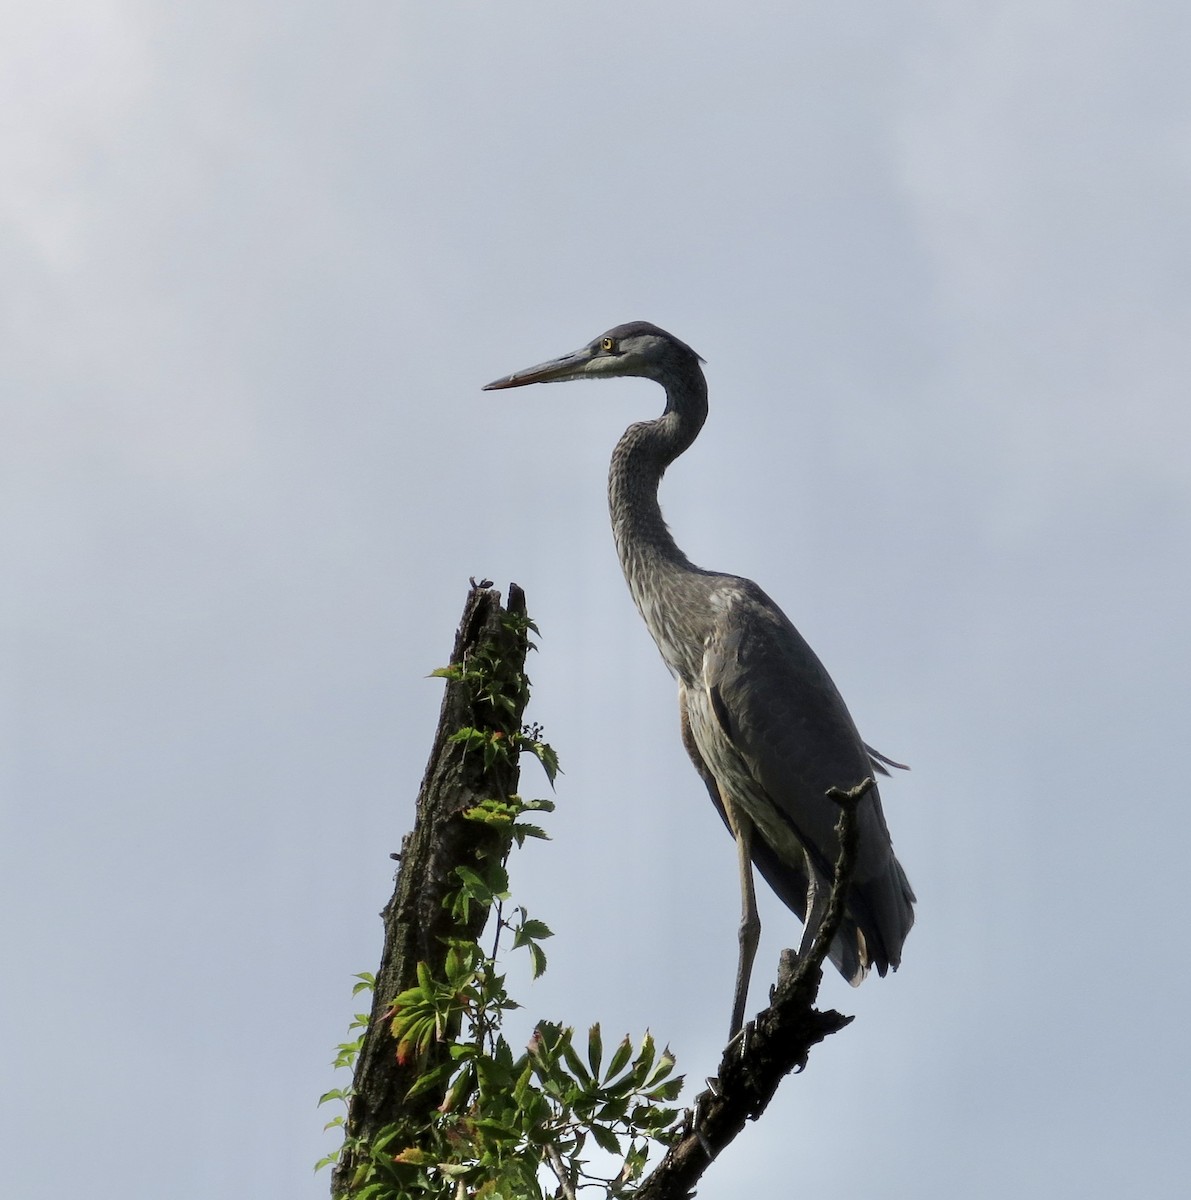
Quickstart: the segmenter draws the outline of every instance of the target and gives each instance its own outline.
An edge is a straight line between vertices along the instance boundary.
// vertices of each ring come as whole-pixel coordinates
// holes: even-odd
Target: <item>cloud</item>
[[[1005,3],[964,18],[942,10],[908,62],[904,110],[896,128],[903,190],[928,262],[934,305],[950,336],[935,390],[948,404],[983,408],[981,454],[996,457],[1026,489],[1010,504],[1036,515],[1074,491],[1093,494],[1125,482],[1104,472],[1132,475],[1138,487],[1165,489],[1172,503],[1188,503],[1187,477],[1180,448],[1191,434],[1184,384],[1191,371],[1191,312],[1186,293],[1191,247],[1171,233],[1191,204],[1191,112],[1167,25],[1187,23],[1170,7]]]
[[[145,28],[133,5],[107,0],[93,2],[18,6],[5,12],[5,35],[0,45],[0,153],[6,166],[0,184],[0,207],[7,235],[53,266],[63,269],[75,260],[87,218],[87,179],[96,162],[113,146],[138,103],[147,95],[152,83],[152,61]]]

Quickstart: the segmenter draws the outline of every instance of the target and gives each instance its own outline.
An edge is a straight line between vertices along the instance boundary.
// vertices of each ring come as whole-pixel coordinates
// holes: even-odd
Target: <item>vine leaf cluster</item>
[[[545,970],[549,925],[511,901],[508,865],[511,850],[547,836],[536,818],[554,808],[552,800],[523,800],[516,792],[521,755],[535,757],[553,786],[560,766],[540,727],[521,723],[530,688],[523,664],[535,628],[514,585],[507,610],[500,607],[498,593],[473,587],[450,665],[433,673],[448,682],[435,748],[419,800],[417,824],[404,845],[395,896],[385,911],[386,942],[379,975],[358,974],[353,994],[372,992],[372,1012],[354,1018],[355,1039],[340,1046],[335,1065],[354,1069],[352,1087],[328,1091],[319,1102],[345,1102],[348,1111],[328,1124],[345,1129],[343,1146],[318,1165],[333,1164],[332,1194],[359,1200],[529,1200],[587,1195],[632,1196],[654,1145],[668,1146],[676,1137],[678,1112],[672,1105],[682,1087],[672,1054],[647,1034],[636,1042],[626,1036],[606,1055],[600,1025],[592,1026],[580,1048],[572,1028],[542,1019],[524,1049],[514,1049],[503,1032],[504,1015],[519,1006],[508,992],[501,956],[524,951],[535,979]],[[615,1156],[612,1173],[597,1171],[590,1155]],[[485,928],[493,930],[489,948],[480,944]]]

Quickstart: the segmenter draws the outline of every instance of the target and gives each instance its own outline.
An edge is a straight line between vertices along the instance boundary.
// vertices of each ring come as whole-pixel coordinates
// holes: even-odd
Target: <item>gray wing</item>
[[[835,685],[813,651],[781,611],[756,584],[739,579],[705,643],[702,682],[721,731],[757,788],[753,802],[769,812],[770,830],[758,820],[753,861],[776,892],[801,917],[805,917],[806,864],[790,852],[786,830],[805,848],[821,885],[829,886],[838,852],[838,807],[825,795],[830,787],[851,789],[873,773],[873,764]],[[831,955],[850,982],[859,982],[869,964],[881,974],[900,963],[902,945],[914,919],[914,894],[893,851],[877,789],[873,788],[859,807],[860,842],[857,866],[847,906],[848,927],[864,935]],[[861,970],[850,970],[857,956]]]

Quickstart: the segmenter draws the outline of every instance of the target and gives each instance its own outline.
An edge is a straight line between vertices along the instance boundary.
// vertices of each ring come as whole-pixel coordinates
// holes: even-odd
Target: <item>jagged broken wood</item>
[[[456,886],[455,868],[475,865],[499,850],[500,835],[483,823],[465,819],[463,814],[488,797],[507,798],[517,792],[519,772],[516,754],[499,758],[485,766],[481,754],[471,754],[450,736],[464,727],[507,735],[519,732],[526,696],[522,693],[511,709],[497,708],[477,694],[466,679],[448,679],[437,730],[418,798],[413,830],[403,839],[393,895],[383,911],[384,941],[369,1020],[357,1060],[346,1120],[344,1149],[332,1175],[332,1196],[349,1196],[358,1163],[350,1148],[358,1141],[368,1145],[386,1125],[427,1123],[444,1098],[445,1085],[408,1095],[415,1081],[437,1065],[435,1055],[446,1056],[449,1038],[433,1045],[429,1061],[401,1065],[386,1013],[393,998],[417,983],[417,963],[424,962],[435,976],[442,976],[449,938],[478,938],[489,915],[486,907],[473,903],[470,918],[461,925],[443,905],[443,897]],[[470,589],[455,640],[450,664],[463,666],[480,654],[522,675],[529,642],[525,626],[525,596],[517,584],[510,584],[507,608],[486,580]]]

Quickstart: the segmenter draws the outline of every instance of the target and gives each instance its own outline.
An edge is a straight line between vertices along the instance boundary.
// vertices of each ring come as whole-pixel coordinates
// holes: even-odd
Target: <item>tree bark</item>
[[[448,739],[462,727],[508,735],[518,733],[528,691],[523,669],[529,644],[525,624],[525,597],[519,586],[510,583],[507,609],[501,606],[499,592],[473,581],[456,637],[450,664],[464,666],[477,661],[496,664],[510,684],[511,711],[485,699],[468,679],[448,680],[430,758],[418,797],[413,830],[403,840],[394,892],[383,912],[384,942],[369,1021],[358,1056],[345,1128],[345,1148],[332,1174],[332,1196],[349,1196],[358,1162],[350,1150],[354,1138],[369,1142],[388,1124],[424,1124],[443,1099],[444,1091],[431,1089],[409,1099],[406,1095],[417,1078],[437,1064],[438,1045],[432,1048],[430,1061],[402,1066],[397,1060],[387,1012],[395,996],[415,985],[418,962],[427,963],[432,975],[442,977],[447,948],[444,938],[479,938],[489,911],[473,903],[470,921],[462,927],[443,906],[444,897],[457,886],[455,867],[474,866],[501,849],[500,837],[484,824],[461,816],[484,798],[507,798],[517,792],[519,771],[516,755],[500,756],[485,768],[482,755]]]

